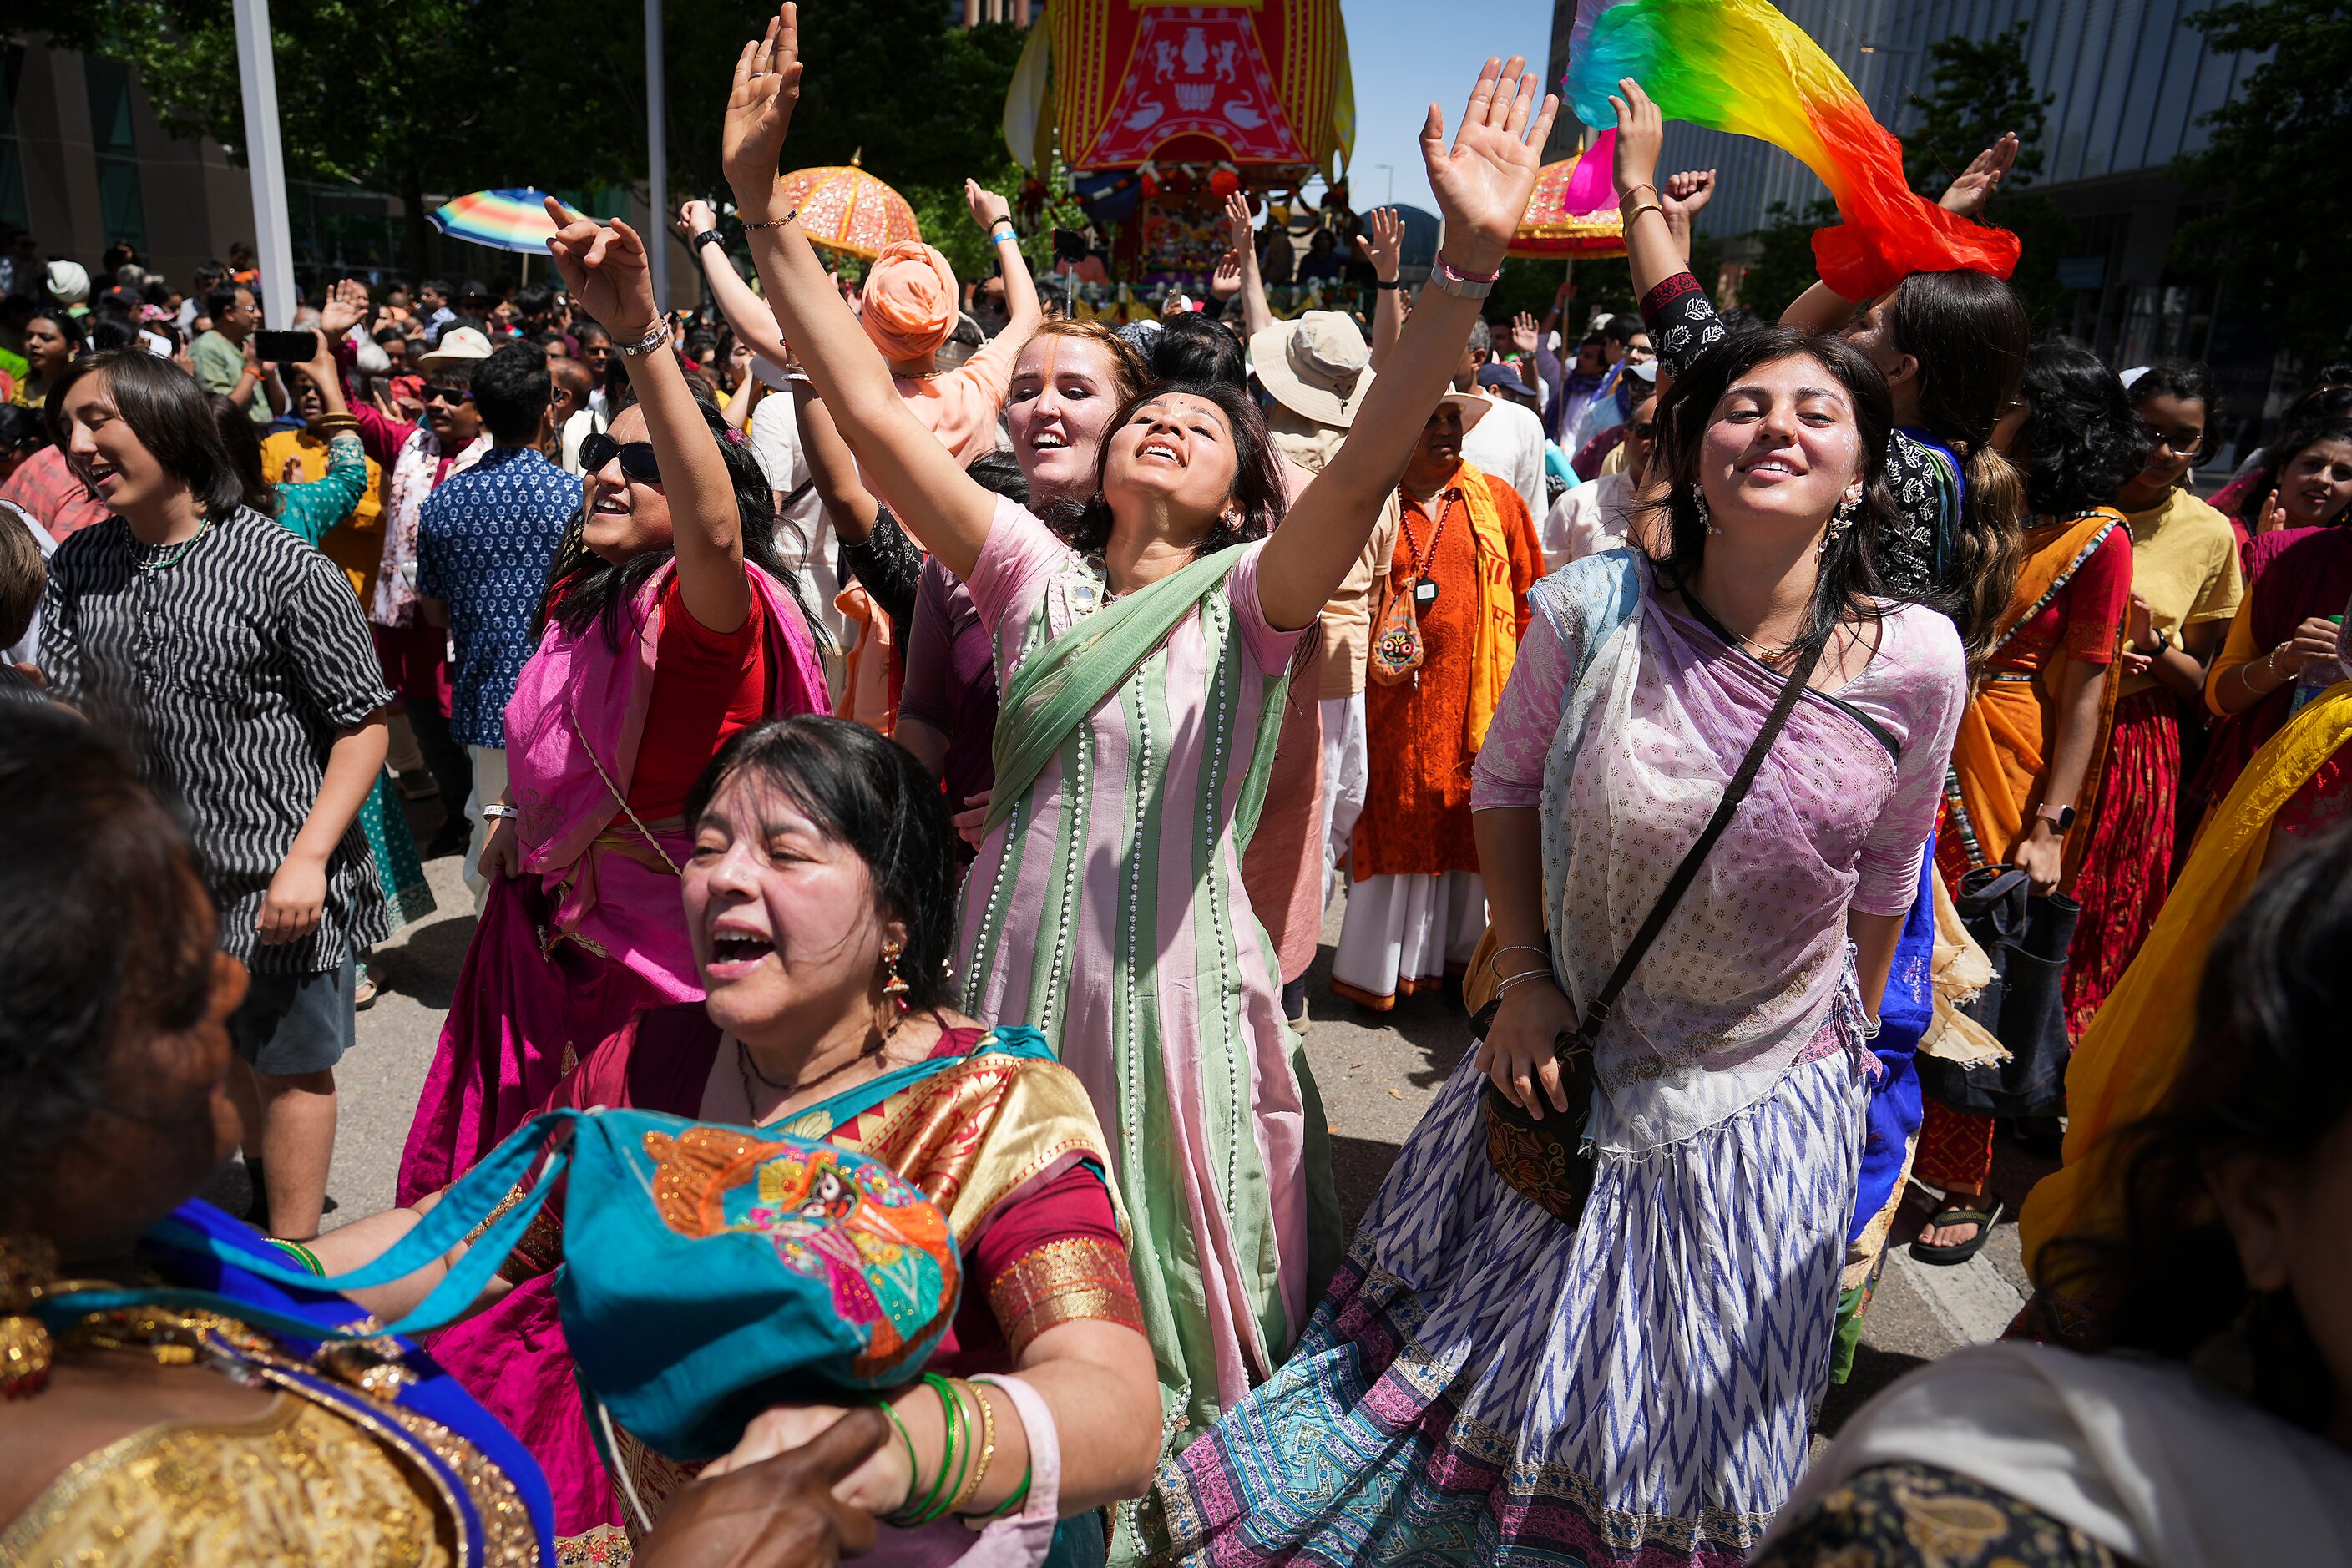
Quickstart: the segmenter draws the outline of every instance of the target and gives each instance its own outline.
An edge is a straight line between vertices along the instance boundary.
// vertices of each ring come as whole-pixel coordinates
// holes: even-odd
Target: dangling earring
[[[1712,524],[1710,510],[1701,485],[1694,480],[1690,487],[1691,500],[1697,518],[1707,535],[1720,535],[1724,531]]]
[[[1819,552],[1824,554],[1852,525],[1853,520],[1860,509],[1862,499],[1861,491],[1857,489],[1849,490],[1842,500],[1821,541]]]
[[[898,1014],[903,1016],[911,1010],[908,997],[911,988],[907,981],[900,975],[898,967],[903,952],[903,946],[894,939],[883,943],[882,955],[887,971],[887,979],[883,989],[885,996],[894,1004]]]

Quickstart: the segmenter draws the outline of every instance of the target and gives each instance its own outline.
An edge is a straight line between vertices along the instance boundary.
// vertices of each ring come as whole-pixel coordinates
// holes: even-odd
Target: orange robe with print
[[[1477,637],[1479,555],[1465,507],[1454,502],[1441,531],[1431,515],[1443,494],[1425,504],[1405,495],[1388,579],[1391,592],[1408,593],[1416,576],[1415,541],[1439,592],[1435,602],[1418,612],[1424,658],[1416,678],[1394,686],[1371,681],[1365,691],[1369,768],[1365,803],[1353,835],[1350,868],[1353,878],[1479,871],[1470,806],[1471,770],[1477,752],[1472,742],[1474,655]],[[1486,568],[1507,574],[1517,635],[1523,637],[1529,619],[1527,592],[1543,573],[1541,549],[1523,500],[1507,482],[1465,465],[1460,473],[1486,487],[1499,519],[1508,558]]]

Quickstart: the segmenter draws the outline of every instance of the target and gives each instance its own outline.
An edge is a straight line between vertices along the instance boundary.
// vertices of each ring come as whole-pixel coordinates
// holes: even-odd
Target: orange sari
[[[1946,789],[1947,824],[1936,845],[1939,870],[1955,889],[1961,873],[1975,867],[2005,863],[2029,826],[2055,739],[2054,689],[2067,657],[2063,646],[2041,664],[2022,668],[2013,649],[2005,668],[2001,654],[2018,630],[2042,612],[2114,531],[2126,525],[2120,512],[2104,507],[2077,520],[2036,527],[2026,534],[2030,554],[2021,569],[2011,602],[1958,729]],[[2104,674],[2105,688],[2092,762],[2075,798],[2086,807],[2096,799],[2120,674],[2120,661],[2110,660]],[[2070,834],[2063,851],[2061,888],[2073,886],[2090,834]]]

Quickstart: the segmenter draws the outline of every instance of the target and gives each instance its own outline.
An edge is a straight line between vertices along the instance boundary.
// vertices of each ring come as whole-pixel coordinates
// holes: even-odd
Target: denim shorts
[[[289,1077],[331,1069],[355,1041],[355,959],[347,956],[337,969],[313,973],[251,975],[247,996],[228,1022],[236,1049],[256,1071],[274,1077]]]

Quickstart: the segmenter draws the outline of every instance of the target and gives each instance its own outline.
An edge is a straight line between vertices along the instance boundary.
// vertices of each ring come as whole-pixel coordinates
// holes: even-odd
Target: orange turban
[[[863,286],[861,321],[867,335],[886,359],[895,362],[919,360],[945,344],[958,321],[958,283],[946,258],[938,249],[919,241],[898,241],[887,246],[873,262]]]

